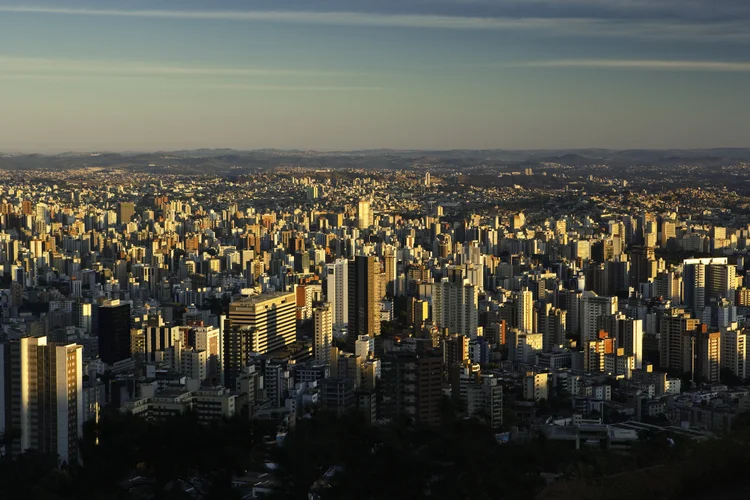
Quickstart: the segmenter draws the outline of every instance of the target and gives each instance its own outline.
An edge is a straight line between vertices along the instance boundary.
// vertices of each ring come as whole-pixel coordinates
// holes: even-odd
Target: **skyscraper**
[[[276,292],[272,293],[266,293],[231,303],[229,310],[229,319],[232,325],[245,325],[250,327],[254,330],[252,350],[260,354],[264,354],[281,348],[296,341],[296,296],[294,292]]]
[[[747,378],[747,337],[745,331],[739,329],[737,324],[735,323],[727,327],[720,329],[721,335],[721,367],[729,370],[735,375],[741,379]]]
[[[257,334],[257,330],[250,326],[233,324],[231,320],[227,320],[224,324],[223,340],[224,356],[224,385],[231,390],[235,390],[238,380],[240,379],[244,369],[248,366],[253,350],[253,346],[258,344]]]
[[[179,327],[167,325],[164,324],[161,315],[153,315],[149,317],[148,323],[144,328],[145,332],[144,347],[145,361],[150,362],[155,361],[157,352],[165,352],[174,345],[179,336]],[[184,345],[179,348],[188,347]]]
[[[81,436],[84,419],[84,409],[82,375],[82,346],[74,344],[66,345],[47,342],[47,337],[27,337],[16,340],[0,343],[0,432],[18,431],[18,438],[5,448],[7,453],[17,454],[31,448],[44,453],[57,454],[61,460],[70,463],[78,461],[78,441]]]
[[[443,278],[440,282],[434,283],[432,301],[433,321],[440,330],[447,328],[450,334],[462,334],[472,339],[477,337],[478,319],[478,289],[467,280],[451,281],[447,278]]]
[[[705,325],[701,325],[702,327],[693,337],[694,341],[693,348],[694,355],[693,378],[694,381],[701,379],[711,383],[718,383],[720,380],[721,358],[721,332],[708,332]]]
[[[349,318],[349,294],[348,290],[349,284],[348,276],[349,262],[345,259],[338,259],[333,263],[327,264],[326,289],[326,300],[330,305],[334,330],[338,331],[342,331],[346,328]]]
[[[121,304],[119,300],[113,300],[106,302],[98,307],[98,332],[100,358],[104,363],[111,364],[127,359],[131,358],[130,315],[130,304]]]
[[[672,369],[682,373],[693,371],[693,350],[691,346],[691,338],[694,338],[700,325],[700,320],[693,318],[686,310],[673,308],[664,314],[660,322],[660,342],[659,349],[661,370]]]
[[[314,356],[317,363],[324,364],[330,364],[332,339],[333,339],[332,330],[332,313],[330,305],[326,304],[315,308],[313,313],[314,331]]]
[[[189,333],[189,344],[198,351],[205,350],[207,354],[208,365],[207,370],[207,378],[215,378],[220,382],[223,375],[223,333],[219,328],[212,326],[193,326]]]
[[[395,289],[397,274],[397,266],[396,249],[392,246],[387,246],[384,252],[384,272],[386,293],[392,297],[396,295],[398,291]]]
[[[726,298],[734,303],[734,292],[737,286],[736,274],[734,265],[729,265],[726,257],[720,258],[710,258],[686,259],[683,263],[684,302],[696,316],[700,316],[703,309],[711,298]]]
[[[533,333],[534,325],[533,293],[527,288],[525,288],[518,293],[516,305],[517,309],[517,318],[516,318],[518,330],[524,333]]]
[[[617,297],[598,296],[590,292],[585,292],[581,300],[581,340],[584,344],[589,341],[596,340],[598,331],[597,326],[597,319],[601,316],[609,316],[614,314],[618,308],[618,301]]]
[[[365,200],[359,200],[357,208],[357,227],[362,230],[367,228],[372,225],[372,221],[371,206],[369,201]]]
[[[545,351],[550,351],[556,346],[562,345],[566,338],[567,324],[567,312],[563,310],[556,308],[547,302],[542,304],[537,312],[537,331],[543,335],[543,346]]]
[[[616,339],[610,337],[608,333],[602,330],[598,334],[596,339],[590,340],[584,342],[584,370],[594,372],[604,371],[605,367],[605,357],[606,355],[615,353],[616,347]]]
[[[353,352],[356,340],[361,335],[367,335],[373,337],[380,335],[380,309],[377,295],[379,282],[377,277],[380,273],[380,264],[375,256],[357,256],[349,262],[348,275],[348,302],[349,312],[347,346],[349,351]]]

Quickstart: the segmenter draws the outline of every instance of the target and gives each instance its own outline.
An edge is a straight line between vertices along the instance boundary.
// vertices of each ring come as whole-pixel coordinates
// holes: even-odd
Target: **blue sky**
[[[139,150],[210,147],[346,149],[369,148],[565,148],[588,147],[637,148],[750,146],[750,2],[743,0],[191,0],[70,1],[0,0],[0,151]]]

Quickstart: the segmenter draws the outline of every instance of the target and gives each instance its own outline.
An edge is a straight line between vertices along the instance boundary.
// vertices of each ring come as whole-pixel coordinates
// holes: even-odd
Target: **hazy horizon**
[[[701,149],[750,147],[750,100],[745,96],[750,85],[750,3],[739,0],[557,0],[299,0],[133,1],[97,0],[0,1],[0,95],[4,96],[0,124],[0,153],[146,152],[209,148],[344,151],[371,149],[449,150],[454,149]]]

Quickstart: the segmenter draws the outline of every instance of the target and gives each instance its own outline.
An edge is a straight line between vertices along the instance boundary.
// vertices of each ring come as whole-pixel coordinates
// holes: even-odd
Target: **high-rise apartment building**
[[[737,287],[736,266],[728,264],[726,256],[721,258],[710,258],[686,259],[683,263],[684,302],[696,316],[700,316],[704,307],[709,303],[710,299],[716,299],[725,298],[734,303],[735,299],[735,291]]]
[[[469,339],[467,336],[459,334],[454,334],[443,340],[443,360],[446,370],[450,371],[455,365],[460,365],[465,361],[469,359]]]
[[[519,292],[516,301],[516,325],[518,330],[524,333],[534,333],[534,305],[533,292],[526,288]]]
[[[432,303],[433,321],[440,330],[447,328],[450,334],[459,334],[464,335],[472,339],[477,337],[478,319],[478,289],[465,279],[454,282],[448,278],[444,278],[439,282],[434,284],[432,290]]]
[[[188,344],[193,347],[196,351],[206,351],[207,359],[207,368],[206,377],[210,380],[221,382],[223,377],[223,359],[224,355],[223,342],[223,334],[219,328],[212,326],[192,326],[188,335]]]
[[[317,363],[324,364],[330,364],[331,358],[331,347],[333,339],[333,324],[332,320],[333,314],[329,304],[314,308],[313,312],[314,336],[313,354]]]
[[[44,453],[56,454],[64,462],[72,463],[78,461],[78,441],[82,436],[82,428],[85,416],[84,411],[82,372],[82,346],[74,344],[65,345],[47,342],[47,337],[25,337],[20,339],[0,343],[0,432],[17,433],[17,437],[6,448],[6,453],[17,454],[31,448]]]
[[[441,420],[442,388],[442,360],[441,356],[423,355],[412,352],[391,352],[382,359],[382,380],[384,397],[382,406],[384,418],[393,419],[404,415],[412,419],[416,422],[433,425],[439,424]]]
[[[231,303],[229,310],[229,318],[232,326],[237,325],[249,326],[254,332],[253,339],[252,351],[262,354],[279,349],[296,341],[296,296],[294,292],[272,292],[258,295]]]
[[[601,372],[605,370],[605,360],[606,355],[610,355],[616,353],[616,340],[608,335],[604,330],[598,332],[597,339],[584,342],[584,370],[588,372]]]
[[[346,328],[349,318],[349,294],[348,290],[349,282],[348,275],[349,265],[349,261],[345,259],[338,259],[333,263],[327,264],[326,289],[326,299],[330,306],[332,315],[333,327],[336,331],[342,331]]]
[[[543,335],[540,333],[525,333],[518,331],[516,331],[513,353],[513,358],[517,363],[535,364],[537,354],[543,353]]]
[[[600,296],[590,292],[585,292],[581,300],[581,340],[584,344],[592,340],[596,340],[598,332],[597,325],[597,319],[601,316],[609,316],[615,314],[618,308],[618,301],[617,297]]]
[[[659,340],[660,364],[661,370],[672,369],[683,373],[692,371],[692,349],[690,339],[695,336],[700,326],[700,319],[692,318],[689,312],[683,309],[672,308],[666,312],[660,321],[660,335]]]
[[[170,348],[174,346],[176,341],[180,338],[180,331],[179,327],[164,324],[160,316],[152,316],[149,320],[148,324],[144,327],[145,332],[144,347],[145,361],[149,362],[153,362],[157,360],[158,353],[164,353]],[[185,348],[187,345],[181,345],[180,348]]]
[[[354,349],[354,344],[359,336],[364,335],[375,337],[380,335],[380,304],[378,294],[379,286],[380,264],[376,256],[357,256],[352,260],[348,262],[348,328],[347,347],[352,353]]]
[[[745,331],[739,329],[738,325],[735,323],[727,327],[720,329],[721,337],[721,367],[729,370],[740,379],[745,379],[747,376],[747,337]]]
[[[553,307],[551,303],[546,302],[541,305],[537,312],[536,330],[543,335],[543,347],[544,351],[550,351],[556,346],[560,346],[565,342],[567,330],[567,312],[561,309]]]
[[[694,359],[693,372],[693,380],[704,380],[710,383],[717,383],[720,381],[721,359],[721,332],[708,332],[704,324],[700,326],[704,327],[694,335],[690,335],[693,342],[693,355]]]
[[[371,210],[371,205],[369,201],[365,200],[359,200],[357,208],[357,227],[361,230],[366,229],[371,226],[373,222]]]
[[[224,376],[224,386],[232,390],[236,390],[238,381],[240,381],[245,370],[249,366],[254,350],[254,346],[259,344],[257,329],[247,325],[233,325],[231,320],[227,320],[224,324],[223,340]]]
[[[384,273],[386,294],[392,297],[397,295],[398,290],[396,290],[397,264],[396,249],[392,246],[387,246],[384,252]]]

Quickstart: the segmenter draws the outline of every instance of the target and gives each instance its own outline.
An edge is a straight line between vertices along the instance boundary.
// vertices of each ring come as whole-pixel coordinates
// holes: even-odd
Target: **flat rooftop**
[[[231,303],[230,306],[235,305],[245,306],[250,305],[256,304],[262,302],[286,296],[295,296],[295,292],[269,292],[242,299]]]

